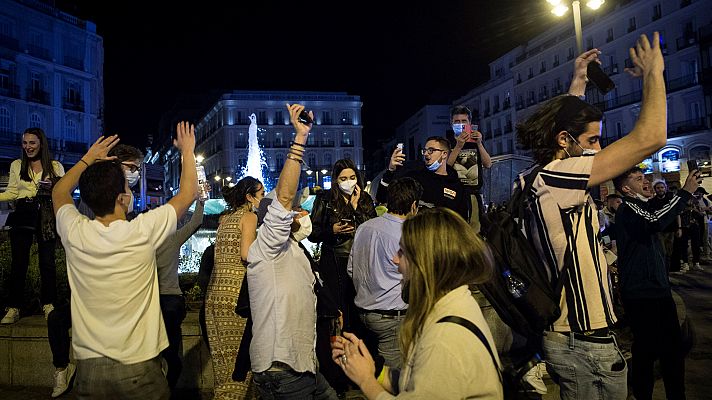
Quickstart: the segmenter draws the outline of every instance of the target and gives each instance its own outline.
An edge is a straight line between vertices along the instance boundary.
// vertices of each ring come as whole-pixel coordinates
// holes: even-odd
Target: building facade
[[[283,166],[294,133],[285,104],[299,103],[305,105],[307,110],[313,111],[315,123],[308,137],[302,185],[329,187],[331,170],[335,161],[344,158],[351,158],[359,169],[363,169],[363,158],[361,112],[362,103],[360,97],[340,92],[235,91],[223,95],[196,124],[196,155],[204,157],[202,162],[209,180],[213,186],[213,195],[219,195],[221,186],[234,182],[239,178],[248,161],[250,115],[255,113],[258,130],[257,140],[266,160],[265,174],[268,188],[275,183]],[[169,196],[175,193],[178,187],[180,172],[179,154],[166,148],[163,156],[165,172],[165,187],[169,192]]]
[[[587,100],[605,112],[602,128],[602,142],[604,146],[630,132],[639,116],[642,86],[640,80],[629,77],[623,70],[632,65],[628,52],[641,34],[652,35],[652,31],[660,31],[665,62],[665,72],[668,97],[668,144],[646,161],[648,173],[678,186],[687,176],[686,159],[695,158],[709,171],[712,144],[711,63],[709,48],[712,34],[712,0],[639,0],[635,1],[620,1],[617,5],[597,11],[582,9],[584,49],[599,48],[603,69],[616,84],[616,88],[604,96],[591,84],[586,91]],[[521,155],[521,150],[517,149],[514,126],[533,112],[539,104],[557,95],[567,92],[572,78],[574,60],[577,55],[572,17],[569,13],[550,29],[490,63],[490,80],[453,103],[466,104],[476,111],[475,123],[479,123],[484,135],[486,145],[492,155]]]
[[[410,117],[403,123],[396,128],[396,132],[394,138],[385,145],[390,151],[385,152],[388,160],[397,143],[403,143],[404,151],[408,162],[417,161],[422,160],[421,151],[428,137],[435,136],[445,136],[446,131],[450,128],[450,105],[426,105]]]
[[[103,125],[103,39],[97,34],[95,24],[65,13],[43,2],[31,0],[0,0],[0,174],[7,175],[10,163],[21,156],[21,134],[28,127],[41,127],[47,135],[53,156],[67,166],[74,165],[99,135]]]

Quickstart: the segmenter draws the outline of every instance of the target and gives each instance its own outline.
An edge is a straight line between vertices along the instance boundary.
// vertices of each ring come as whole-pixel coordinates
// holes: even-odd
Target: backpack
[[[520,184],[516,184],[511,198],[506,207],[497,211],[487,214],[482,225],[481,235],[489,246],[495,261],[493,277],[487,282],[477,286],[489,301],[501,319],[514,331],[527,338],[530,343],[540,343],[544,332],[561,314],[559,303],[564,280],[561,276],[555,288],[550,281],[544,264],[535,248],[523,232],[525,211],[528,207],[533,182],[543,167],[538,166],[525,176],[523,189]],[[526,289],[521,297],[516,298],[510,293],[505,271],[510,271],[512,277],[524,283]]]

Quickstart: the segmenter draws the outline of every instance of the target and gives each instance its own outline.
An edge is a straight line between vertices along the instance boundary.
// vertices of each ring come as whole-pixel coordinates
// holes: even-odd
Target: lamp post
[[[578,54],[583,53],[583,47],[582,28],[581,19],[580,0],[573,0],[571,4],[573,12],[574,25],[577,50]],[[553,6],[552,13],[559,17],[563,16],[568,11],[568,7],[560,0],[547,0],[547,2]],[[586,3],[589,8],[596,10],[606,1],[604,0],[590,0]]]
[[[231,176],[223,177],[219,175],[216,174],[214,178],[215,181],[217,182],[221,182],[221,185],[220,190],[222,194],[222,191],[226,181],[230,184],[231,180],[232,182],[232,178]]]
[[[328,171],[327,169],[323,169],[314,171],[314,170],[309,169],[306,171],[307,175],[312,175],[312,173],[315,173],[316,178],[316,182],[315,185],[318,186],[319,186],[319,174],[321,171],[322,177],[323,180],[323,175],[324,175],[329,172]]]

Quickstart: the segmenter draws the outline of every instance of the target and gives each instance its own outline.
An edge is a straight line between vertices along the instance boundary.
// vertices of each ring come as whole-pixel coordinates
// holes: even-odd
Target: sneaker
[[[674,271],[670,272],[670,274],[677,275],[684,275],[685,273],[684,269],[679,271]]]
[[[20,313],[18,308],[9,307],[11,308],[7,308],[7,312],[0,322],[0,324],[12,324],[17,322],[20,318]]]
[[[688,272],[690,268],[688,263],[683,263],[681,269],[682,272]]]
[[[692,268],[695,270],[700,271],[704,271],[704,268],[700,266],[700,264],[699,262],[695,262]]]
[[[546,364],[543,362],[539,362],[526,373],[523,375],[522,380],[531,386],[535,392],[542,395],[547,394],[548,391],[546,385],[543,380],[543,377],[546,372]]]
[[[47,320],[49,315],[54,309],[54,308],[53,304],[45,304],[43,307],[44,315],[46,320]]]
[[[54,375],[54,384],[53,391],[51,395],[52,398],[55,398],[71,390],[73,379],[75,374],[76,368],[74,364],[69,363],[64,370],[55,370]]]

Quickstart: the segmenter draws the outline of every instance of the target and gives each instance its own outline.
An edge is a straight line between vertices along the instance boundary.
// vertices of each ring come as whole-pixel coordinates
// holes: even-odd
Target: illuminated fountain
[[[241,167],[238,180],[248,176],[254,177],[264,184],[266,191],[272,190],[273,186],[272,182],[265,173],[267,165],[264,154],[259,146],[257,119],[254,113],[249,116],[250,122],[248,130],[248,153],[247,164]],[[206,247],[215,242],[216,231],[211,229],[201,229],[182,245],[180,252],[179,273],[194,272],[198,272],[201,257]],[[224,200],[220,198],[218,199],[207,199],[204,210],[205,215],[220,214],[225,210],[226,204]],[[194,212],[195,204],[188,210]]]

